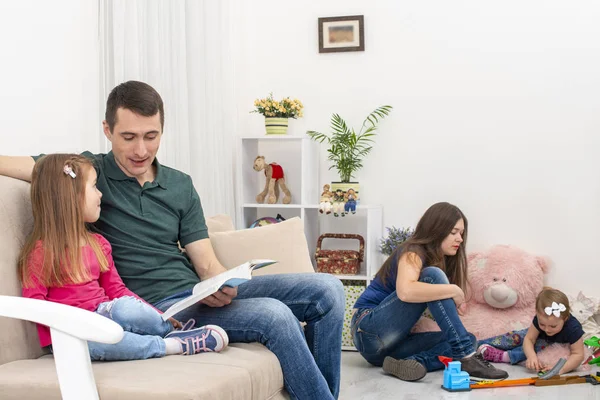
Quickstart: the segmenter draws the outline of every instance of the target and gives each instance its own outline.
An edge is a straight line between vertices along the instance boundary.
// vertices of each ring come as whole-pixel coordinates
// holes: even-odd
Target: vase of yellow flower
[[[256,109],[250,112],[261,113],[265,118],[266,135],[283,135],[287,134],[288,124],[288,119],[302,117],[303,104],[297,99],[292,99],[287,97],[279,101],[273,99],[273,95],[271,92],[268,97],[264,99],[257,99],[254,103]]]

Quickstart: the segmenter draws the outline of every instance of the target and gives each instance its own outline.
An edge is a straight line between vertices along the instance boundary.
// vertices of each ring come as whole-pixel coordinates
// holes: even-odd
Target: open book
[[[205,298],[216,292],[224,286],[235,287],[251,279],[253,270],[267,266],[276,263],[277,261],[266,259],[251,260],[218,275],[198,283],[194,287],[191,295],[181,300],[174,304],[162,314],[163,320],[166,320],[179,312]]]

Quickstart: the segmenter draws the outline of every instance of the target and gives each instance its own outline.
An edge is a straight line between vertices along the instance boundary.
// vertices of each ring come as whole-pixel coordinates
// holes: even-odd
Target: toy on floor
[[[454,361],[450,358],[442,356],[438,356],[439,360],[446,366],[443,376],[442,388],[450,392],[469,391],[473,389],[525,386],[551,386],[568,384],[589,383],[593,385],[600,385],[600,376],[596,375],[568,375],[566,376],[556,375],[560,369],[565,364],[566,360],[562,358],[559,361],[553,368],[542,376],[538,377],[515,379],[507,379],[499,381],[487,381],[471,382],[469,374],[465,371],[461,371],[461,365],[460,361]]]
[[[589,339],[594,336],[600,336],[600,325],[597,320],[600,320],[600,315],[597,314],[600,308],[600,302],[595,298],[586,296],[580,291],[576,297],[572,296],[568,296],[572,314],[582,325],[584,332],[584,340]]]
[[[566,361],[566,359],[564,358],[560,358],[556,364],[549,370],[543,370],[539,376],[540,379],[548,379],[553,377],[559,374],[561,368],[565,365]]]
[[[289,204],[291,201],[291,194],[286,185],[285,184],[285,179],[283,169],[281,166],[276,163],[267,164],[265,160],[264,156],[257,156],[254,161],[253,168],[256,172],[264,170],[266,178],[266,182],[264,190],[256,196],[257,203],[263,203],[266,196],[268,204],[275,204],[278,200],[280,187],[284,195],[282,202],[284,204]]]
[[[468,373],[464,371],[461,371],[461,361],[454,361],[450,358],[441,356],[438,356],[441,362],[446,366],[443,375],[443,381],[442,388],[450,392],[467,391],[471,391],[470,382],[470,377]]]
[[[600,382],[600,377],[596,375],[571,375],[563,376],[559,375],[548,379],[541,379],[537,377],[508,380],[493,382],[480,382],[471,384],[471,389],[479,389],[503,387],[526,386],[534,386],[538,387],[545,386],[553,386],[569,384],[589,383],[593,385],[598,385]]]
[[[600,349],[598,349],[584,362],[591,365],[596,364],[600,365]],[[594,336],[586,340],[584,340],[584,344],[591,347],[600,347],[600,345],[598,337]]]

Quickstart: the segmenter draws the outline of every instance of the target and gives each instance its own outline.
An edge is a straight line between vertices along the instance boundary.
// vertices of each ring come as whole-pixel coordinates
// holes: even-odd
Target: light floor
[[[383,373],[382,369],[370,365],[356,352],[342,351],[342,363],[340,400],[388,400],[455,399],[465,400],[470,399],[494,399],[498,400],[511,399],[541,399],[545,400],[596,399],[600,400],[600,385],[581,384],[547,387],[535,387],[531,386],[473,390],[469,392],[460,392],[450,393],[441,388],[443,371],[429,373],[422,381],[411,383],[405,382]],[[533,376],[524,367],[505,365],[497,365],[509,372],[509,379],[523,378]],[[590,372],[595,374],[599,369],[594,367]],[[583,371],[574,373],[584,375],[589,371]]]

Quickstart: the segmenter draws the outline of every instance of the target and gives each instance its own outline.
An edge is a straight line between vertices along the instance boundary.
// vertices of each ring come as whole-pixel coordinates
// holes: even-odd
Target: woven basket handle
[[[316,252],[318,253],[321,249],[323,238],[347,239],[355,239],[359,241],[359,261],[363,262],[364,258],[364,239],[361,235],[355,234],[343,234],[331,233],[322,234],[318,239]]]

